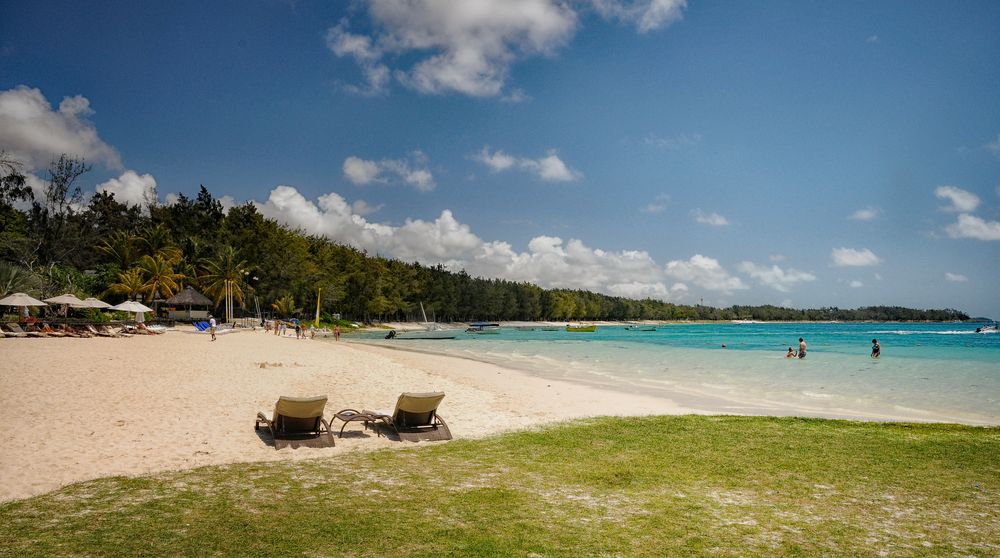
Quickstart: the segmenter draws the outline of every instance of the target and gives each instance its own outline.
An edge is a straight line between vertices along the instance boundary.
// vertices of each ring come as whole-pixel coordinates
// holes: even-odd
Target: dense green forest
[[[969,316],[956,310],[917,310],[898,307],[794,309],[771,306],[735,306],[727,308],[680,305],[650,299],[635,300],[578,290],[544,289],[532,284],[469,276],[466,272],[372,256],[329,239],[293,230],[261,215],[251,203],[226,210],[203,185],[194,199],[183,196],[173,205],[161,205],[152,200],[143,207],[125,205],[106,193],[97,193],[85,201],[78,179],[90,170],[84,161],[64,155],[50,165],[43,195],[36,197],[27,184],[21,163],[0,151],[0,298],[16,291],[46,297],[69,292],[115,302],[130,298],[148,301],[167,298],[189,285],[212,298],[221,309],[226,282],[232,282],[236,307],[254,308],[254,296],[263,310],[283,316],[312,315],[320,290],[321,312],[363,322],[420,319],[419,302],[439,321],[502,320],[720,320],[743,319],[772,320],[961,320]]]

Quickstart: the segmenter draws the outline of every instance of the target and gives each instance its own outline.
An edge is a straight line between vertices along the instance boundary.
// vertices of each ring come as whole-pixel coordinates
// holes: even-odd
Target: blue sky
[[[1000,316],[1000,117],[1000,2],[710,2],[667,0],[548,0],[288,2],[258,0],[245,2],[4,2],[0,28],[0,147],[17,156],[38,176],[61,151],[83,156],[95,166],[86,184],[136,204],[155,195],[161,204],[205,186],[228,203],[255,202],[268,217],[383,255],[468,269],[470,273],[623,295],[717,305],[770,303],[797,307],[887,305],[958,308],[975,315]]]

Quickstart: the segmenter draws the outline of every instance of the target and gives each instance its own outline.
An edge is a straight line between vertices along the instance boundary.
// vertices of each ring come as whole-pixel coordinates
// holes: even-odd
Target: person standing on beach
[[[216,341],[216,331],[217,323],[215,317],[209,314],[210,321],[209,319],[209,328],[211,336],[211,341]]]
[[[873,338],[872,341],[872,345],[871,358],[878,359],[880,356],[881,347],[877,340]]]
[[[799,345],[798,358],[802,359],[806,357],[806,351],[807,347],[806,343],[803,338],[799,337]]]
[[[339,325],[334,327],[334,333],[335,341],[339,341],[340,340],[341,332]]]

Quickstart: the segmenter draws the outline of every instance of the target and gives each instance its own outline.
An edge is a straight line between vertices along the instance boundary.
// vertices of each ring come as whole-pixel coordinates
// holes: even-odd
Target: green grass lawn
[[[0,505],[0,555],[9,556],[221,556],[717,556],[999,556],[1000,547],[1000,428],[874,423],[785,418],[684,416],[590,419],[482,440],[463,440],[307,461],[211,467],[139,478],[109,478],[77,484],[40,497]]]

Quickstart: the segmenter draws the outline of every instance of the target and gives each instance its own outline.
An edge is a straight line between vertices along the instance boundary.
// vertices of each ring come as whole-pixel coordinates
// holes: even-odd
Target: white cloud
[[[352,57],[365,73],[366,85],[356,88],[361,92],[382,92],[388,83],[390,72],[387,64],[396,61],[405,64],[416,59],[410,67],[398,67],[392,74],[403,84],[423,93],[439,94],[452,92],[483,97],[502,95],[511,64],[522,58],[552,54],[570,40],[577,27],[576,12],[566,4],[549,0],[481,0],[474,2],[448,2],[429,0],[369,0],[367,12],[376,31],[372,38],[347,32],[348,22],[344,20],[327,32],[327,46],[337,57]],[[515,91],[507,96],[518,96]]]
[[[345,177],[354,184],[365,185],[375,182],[386,183],[391,182],[387,175],[393,175],[402,182],[424,192],[433,190],[436,186],[432,173],[426,168],[427,158],[421,151],[414,151],[405,159],[384,159],[379,161],[367,160],[352,156],[345,159],[342,168]]]
[[[844,247],[839,248],[834,248],[831,253],[831,257],[833,261],[833,265],[839,267],[861,267],[878,265],[882,260],[868,248],[860,250]]]
[[[983,147],[990,152],[996,157],[1000,158],[1000,135],[998,135],[997,140],[993,142],[988,143]]]
[[[364,160],[354,156],[348,156],[345,160],[342,166],[343,172],[346,178],[353,183],[362,185],[370,183],[378,179],[379,173],[379,165],[374,161]]]
[[[89,162],[98,162],[112,169],[122,169],[120,154],[98,137],[96,128],[84,118],[93,113],[86,98],[81,96],[65,97],[60,104],[58,110],[54,109],[39,89],[20,86],[0,93],[0,145],[16,159],[23,163],[27,171],[44,168],[62,154],[83,158]]]
[[[640,209],[641,212],[651,214],[658,214],[663,213],[666,209],[667,203],[671,197],[667,194],[660,194],[655,197],[653,201]]]
[[[514,168],[518,168],[534,174],[543,181],[556,182],[576,181],[582,178],[583,174],[568,167],[558,156],[556,150],[552,149],[547,152],[546,156],[536,159],[512,156],[501,150],[497,150],[491,153],[489,146],[484,146],[480,152],[469,157],[485,165],[493,172],[502,172]]]
[[[798,283],[814,281],[816,278],[814,274],[793,269],[784,270],[777,265],[767,266],[759,265],[749,261],[743,261],[738,265],[737,269],[755,279],[761,284],[772,288],[780,292],[789,292],[791,287]]]
[[[849,286],[852,288],[861,288],[864,286],[863,282],[862,282],[858,280],[854,280],[850,281]]]
[[[385,94],[392,77],[405,86],[426,94],[458,93],[478,97],[499,97],[506,102],[520,102],[530,99],[520,88],[504,92],[512,66],[520,60],[538,56],[552,56],[572,39],[578,27],[578,3],[555,0],[472,0],[458,1],[426,0],[367,0],[368,27],[373,29],[371,36],[352,33],[349,29],[351,22],[346,18],[327,31],[326,46],[337,57],[354,59],[364,76],[363,84],[346,86],[349,91],[367,95]],[[594,10],[603,18],[634,25],[641,34],[662,28],[681,18],[687,0],[591,0]]]
[[[774,263],[781,262],[787,260],[787,256],[786,256],[782,254],[775,254],[769,256],[769,260]]]
[[[879,37],[876,35],[871,35],[867,37],[865,41],[868,43],[876,43],[879,41]]]
[[[947,272],[943,275],[945,275],[945,279],[950,282],[968,282],[968,277],[962,274],[958,274]]]
[[[869,207],[859,209],[850,215],[847,219],[863,221],[870,221],[876,219],[880,213],[879,208]]]
[[[686,260],[674,260],[667,263],[665,269],[667,275],[686,282],[691,283],[708,290],[730,293],[735,290],[740,290],[748,288],[740,278],[730,275],[719,263],[716,259],[697,254]]]
[[[970,212],[975,210],[978,206],[980,202],[980,198],[975,194],[953,186],[940,186],[935,189],[935,196],[942,199],[946,199],[950,201],[951,205],[943,207],[944,211],[957,212]]]
[[[171,206],[175,204],[179,201],[180,197],[178,193],[168,193],[164,196],[164,200],[163,204],[167,206]]]
[[[718,227],[727,226],[731,223],[727,219],[719,214],[714,212],[706,214],[700,209],[694,209],[691,213],[695,220],[695,221],[699,223]]]
[[[1000,240],[1000,222],[996,221],[987,221],[978,217],[964,213],[958,216],[957,222],[946,227],[945,231],[952,238],[969,238],[987,241],[993,241]]]
[[[117,178],[113,178],[96,186],[97,192],[113,194],[117,202],[129,205],[144,207],[151,203],[158,201],[156,186],[156,180],[149,173],[140,175],[134,171],[128,170]]]
[[[682,18],[682,12],[686,5],[686,0],[592,0],[594,7],[599,14],[606,19],[614,19],[630,25],[634,25],[642,33],[662,28]]]
[[[491,154],[489,151],[489,146],[484,146],[479,154],[472,156],[473,159],[482,163],[489,167],[491,171],[496,172],[507,170],[514,166],[519,160],[507,154],[501,150],[497,150]]]

